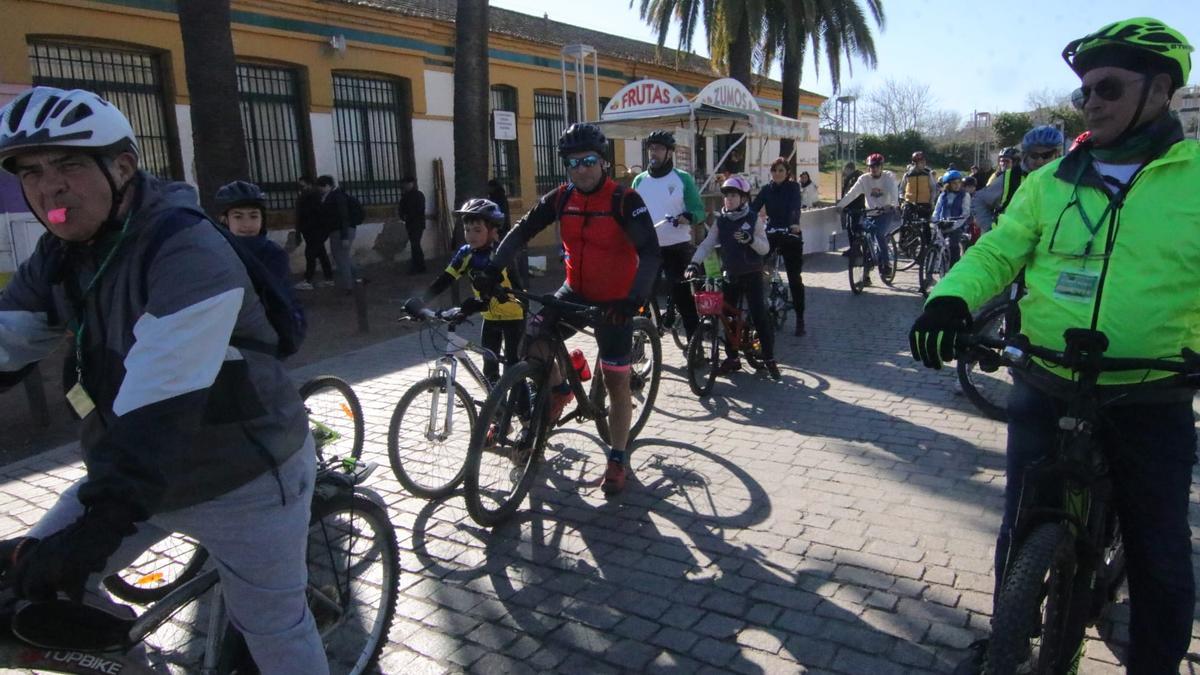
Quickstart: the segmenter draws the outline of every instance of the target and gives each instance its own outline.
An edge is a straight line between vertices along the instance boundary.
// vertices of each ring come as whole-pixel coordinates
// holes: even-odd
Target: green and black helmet
[[[1062,56],[1069,66],[1080,76],[1093,68],[1105,66],[1121,67],[1139,72],[1162,72],[1171,76],[1174,90],[1184,86],[1190,74],[1192,46],[1182,34],[1159,20],[1147,17],[1138,17],[1114,22],[1086,36],[1070,42],[1063,50]]]

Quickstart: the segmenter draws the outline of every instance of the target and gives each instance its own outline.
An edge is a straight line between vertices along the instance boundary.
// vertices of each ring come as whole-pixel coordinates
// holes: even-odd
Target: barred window
[[[251,179],[267,193],[269,209],[286,209],[292,207],[296,194],[296,179],[306,172],[305,152],[306,128],[302,121],[302,110],[298,71],[289,68],[244,64],[237,64],[239,101]]]
[[[535,92],[534,140],[535,158],[535,179],[536,189],[539,195],[545,194],[566,180],[565,169],[558,155],[557,149],[558,139],[566,128],[568,116],[563,113],[569,111],[569,119],[574,120],[576,116],[574,95],[568,92],[569,109],[565,112],[561,92],[547,93]]]
[[[167,179],[180,177],[176,146],[177,134],[171,129],[167,112],[160,59],[152,53],[111,47],[104,48],[42,41],[31,41],[28,48],[34,85],[52,86],[64,89],[84,89],[94,92],[117,106],[129,120],[139,144],[140,166],[150,174]]]
[[[520,196],[520,167],[517,140],[498,140],[494,138],[495,126],[493,122],[491,133],[493,137],[491,150],[492,166],[492,177],[500,183],[509,196]],[[517,114],[517,90],[509,86],[498,85],[490,88],[491,111],[507,111]]]
[[[399,183],[404,174],[412,144],[410,124],[406,122],[410,113],[409,99],[404,82],[400,80],[335,74],[333,78],[334,92],[334,131],[338,157],[339,181],[345,190],[353,194],[364,204],[379,204],[398,203],[400,198]]]

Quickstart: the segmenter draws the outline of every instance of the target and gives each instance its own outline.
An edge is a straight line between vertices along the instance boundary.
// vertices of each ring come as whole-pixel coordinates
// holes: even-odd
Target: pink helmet
[[[735,175],[725,180],[720,189],[723,194],[729,190],[734,190],[749,196],[751,191],[751,187],[748,181],[744,177]]]

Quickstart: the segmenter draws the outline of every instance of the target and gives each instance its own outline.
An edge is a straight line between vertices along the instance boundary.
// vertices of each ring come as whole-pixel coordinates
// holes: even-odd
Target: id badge
[[[83,419],[95,409],[95,405],[93,401],[82,385],[83,384],[77,382],[66,394],[66,399],[78,416]]]
[[[1054,296],[1059,299],[1076,302],[1092,302],[1098,289],[1099,273],[1062,271],[1054,290]]]

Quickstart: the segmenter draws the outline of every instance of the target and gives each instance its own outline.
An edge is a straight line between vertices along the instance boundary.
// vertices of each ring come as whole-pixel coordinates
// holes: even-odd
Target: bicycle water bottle
[[[589,366],[586,357],[580,349],[574,349],[570,354],[572,365],[578,374],[581,382],[586,382],[590,380],[591,374]]]

